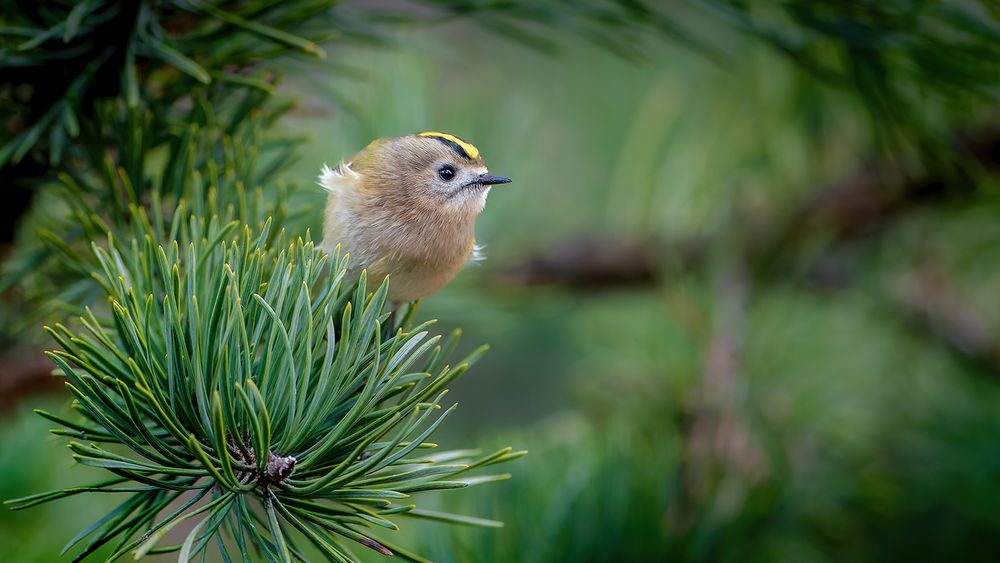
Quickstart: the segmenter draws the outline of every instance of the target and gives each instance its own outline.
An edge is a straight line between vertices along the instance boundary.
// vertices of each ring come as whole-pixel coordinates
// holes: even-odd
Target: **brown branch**
[[[738,266],[732,266],[723,273],[713,304],[714,319],[712,336],[705,351],[703,372],[698,386],[686,403],[685,456],[681,469],[682,494],[680,502],[668,513],[673,525],[683,528],[691,525],[690,515],[702,513],[705,503],[717,503],[716,510],[736,510],[742,503],[740,496],[750,493],[747,489],[731,489],[724,495],[718,495],[720,484],[728,481],[752,486],[762,480],[770,469],[767,458],[750,427],[746,411],[747,402],[740,380],[743,371],[742,356],[749,285],[748,273]]]
[[[688,439],[690,472],[689,486],[697,487],[720,472],[737,472],[753,482],[765,472],[766,459],[755,442],[743,411],[745,399],[739,380],[742,372],[742,353],[745,336],[746,312],[749,288],[747,273],[740,268],[732,267],[724,273],[714,302],[715,318],[713,333],[705,352],[703,377],[690,405],[691,421],[690,435]]]
[[[598,234],[580,236],[560,242],[530,258],[501,270],[497,275],[498,281],[504,285],[523,286],[557,285],[576,290],[591,291],[652,285],[662,281],[671,273],[696,269],[706,256],[707,241],[700,239],[666,242],[653,239],[635,240]]]
[[[920,177],[914,172],[901,169],[894,161],[872,162],[849,176],[817,190],[783,220],[748,215],[737,219],[740,224],[754,226],[744,230],[743,249],[748,265],[757,277],[777,274],[787,277],[791,257],[799,256],[806,243],[820,236],[832,239],[825,251],[814,256],[813,265],[805,272],[807,280],[821,285],[840,284],[850,272],[835,271],[837,249],[880,232],[900,216],[917,206],[967,193],[974,184],[968,177],[972,170],[950,168],[933,175]],[[588,233],[571,238],[499,272],[501,283],[514,286],[555,285],[582,290],[609,289],[657,284],[666,272],[699,267],[712,243],[710,239],[688,240],[631,240],[600,233]],[[971,168],[994,170],[1000,168],[1000,128],[999,124],[956,136],[953,146],[956,153]]]
[[[657,249],[660,245],[653,241],[626,240],[609,237],[578,237],[557,244],[543,252],[501,272],[500,277],[505,284],[529,286],[553,283],[577,289],[596,289],[647,284],[656,278],[659,259]],[[671,247],[666,247],[661,250],[666,251]]]
[[[901,278],[889,291],[892,299],[902,315],[918,330],[937,339],[960,358],[985,368],[994,375],[1000,375],[1000,338],[996,329],[980,311],[965,300],[954,282],[940,264],[928,263]]]
[[[54,366],[48,358],[38,350],[27,348],[15,348],[4,353],[0,358],[0,414],[10,413],[23,398],[43,392],[53,392],[62,388],[62,381],[58,378],[50,376]]]

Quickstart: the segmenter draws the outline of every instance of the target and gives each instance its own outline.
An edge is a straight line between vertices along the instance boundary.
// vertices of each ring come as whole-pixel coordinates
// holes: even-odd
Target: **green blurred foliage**
[[[1000,389],[997,368],[974,362],[908,321],[895,298],[899,283],[928,264],[947,273],[955,294],[1000,335],[1000,204],[996,171],[960,166],[962,191],[908,208],[868,235],[839,244],[836,233],[821,230],[781,253],[781,266],[751,264],[741,323],[730,323],[724,280],[743,258],[741,243],[800,211],[811,195],[870,166],[888,174],[899,162],[923,171],[955,158],[954,135],[997,122],[996,64],[993,23],[975,22],[984,40],[961,51],[935,50],[933,41],[905,42],[908,21],[933,28],[936,20],[877,18],[897,35],[876,26],[854,29],[833,4],[825,4],[812,29],[776,15],[812,57],[859,80],[826,82],[776,36],[738,35],[724,25],[692,18],[696,30],[727,54],[722,61],[685,44],[653,44],[637,64],[568,33],[548,33],[544,39],[561,47],[555,55],[524,46],[523,41],[454,22],[398,33],[403,49],[330,45],[337,78],[301,61],[280,61],[289,78],[279,91],[298,98],[296,109],[280,123],[285,133],[308,136],[288,180],[311,187],[321,165],[346,159],[375,137],[432,129],[456,133],[480,147],[492,172],[513,177],[516,183],[495,189],[476,229],[489,258],[421,305],[421,313],[464,328],[470,342],[490,341],[493,349],[454,393],[461,402],[448,442],[471,436],[527,446],[531,453],[511,481],[477,494],[457,495],[440,508],[504,519],[502,530],[451,529],[430,524],[408,532],[434,560],[447,561],[913,561],[992,561],[1000,546]],[[583,235],[637,240],[709,237],[707,257],[697,270],[663,265],[662,282],[649,287],[582,293],[558,287],[524,288],[507,284],[499,272],[551,244]],[[732,383],[723,396],[705,398],[711,346],[730,330],[736,337]],[[697,453],[704,443],[694,427],[722,419],[746,437],[735,458]],[[25,456],[37,465],[59,466],[49,445],[3,440],[0,467],[16,467]],[[73,527],[53,517],[14,522],[7,514],[2,531],[20,539],[29,528],[38,542]],[[290,194],[295,204],[315,210],[292,218],[300,229],[318,229],[324,194],[315,186]],[[818,258],[829,259],[848,281],[818,288],[802,273]],[[861,46],[840,51],[807,33],[832,21],[835,32],[859,39]],[[895,79],[886,61],[912,71],[891,86],[897,99],[871,106],[872,84]],[[927,73],[953,54],[981,74]],[[33,540],[10,543],[23,560],[49,560]],[[980,79],[984,88],[973,96],[927,95]],[[13,482],[9,496],[50,486],[49,475],[38,474],[39,486]],[[4,424],[8,429],[41,424],[19,416]],[[955,14],[951,2],[918,5]],[[867,57],[880,45],[885,58]]]
[[[961,197],[917,206],[862,241],[834,247],[834,233],[800,241],[785,270],[767,268],[750,290],[731,407],[761,458],[752,472],[722,463],[700,489],[691,489],[691,428],[710,345],[720,325],[719,281],[741,240],[753,237],[759,221],[781,221],[817,191],[850,178],[884,152],[857,93],[829,86],[754,39],[729,37],[739,55],[720,65],[685,47],[658,46],[646,64],[632,65],[585,42],[559,35],[560,55],[548,56],[452,25],[406,36],[407,52],[350,49],[336,55],[365,70],[364,79],[346,85],[292,74],[290,88],[302,102],[284,123],[288,130],[312,134],[297,169],[306,183],[322,163],[348,158],[371,138],[431,128],[458,133],[479,145],[492,171],[512,176],[516,183],[494,190],[477,230],[490,259],[420,306],[494,346],[476,375],[457,390],[464,433],[494,435],[532,450],[520,479],[445,506],[494,515],[508,524],[502,531],[428,528],[418,533],[435,560],[548,561],[731,560],[784,561],[990,560],[1000,545],[1000,397],[995,372],[973,365],[905,321],[891,299],[896,282],[932,257],[955,279],[964,300],[1000,328],[996,257],[1000,251],[995,175],[979,173]],[[662,287],[583,294],[552,287],[526,289],[507,286],[497,274],[527,255],[581,234],[610,237],[714,237],[702,271],[668,270]],[[959,117],[934,105],[925,108],[939,144],[949,135],[996,119],[990,104],[968,104]],[[811,287],[801,274],[805,264],[831,246],[850,274],[850,283],[831,289]],[[320,203],[324,194],[316,189],[300,197]]]

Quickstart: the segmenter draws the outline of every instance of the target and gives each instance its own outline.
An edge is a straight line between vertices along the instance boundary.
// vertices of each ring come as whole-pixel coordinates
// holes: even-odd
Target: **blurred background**
[[[476,230],[488,258],[420,305],[418,316],[439,319],[438,331],[463,328],[463,348],[489,342],[492,350],[451,391],[460,406],[437,440],[448,445],[511,445],[531,451],[505,483],[440,496],[441,507],[505,521],[502,530],[416,524],[401,533],[435,561],[995,561],[1000,547],[1000,64],[996,4],[960,2],[819,3],[753,10],[726,2],[684,3],[640,42],[619,41],[627,31],[595,16],[567,26],[538,22],[515,28],[503,13],[470,21],[461,8],[433,2],[411,7],[424,20],[386,24],[376,39],[326,42],[326,61],[283,58],[267,63],[285,74],[277,92],[296,103],[275,125],[276,135],[304,138],[280,177],[288,186],[291,230],[319,232],[324,194],[314,182],[321,166],[347,159],[373,138],[431,129],[453,133],[477,144],[494,174],[511,176],[515,183],[494,188]],[[74,465],[31,408],[66,409],[62,387],[47,380],[36,351],[49,346],[35,328],[18,323],[21,293],[5,293],[0,381],[0,497],[7,498],[87,480],[88,470]],[[51,561],[64,541],[111,507],[109,499],[77,497],[21,513],[0,512],[0,542],[9,561]],[[40,220],[37,196],[10,239],[24,238]]]

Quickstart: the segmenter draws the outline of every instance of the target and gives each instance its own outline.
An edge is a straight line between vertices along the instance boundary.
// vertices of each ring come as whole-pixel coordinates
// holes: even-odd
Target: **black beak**
[[[505,184],[513,181],[509,178],[500,176],[482,175],[478,177],[476,183],[483,185],[488,185]]]

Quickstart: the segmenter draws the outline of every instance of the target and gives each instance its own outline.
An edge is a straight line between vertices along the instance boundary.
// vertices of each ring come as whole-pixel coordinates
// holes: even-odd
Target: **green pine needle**
[[[71,328],[60,324],[47,329],[62,349],[51,353],[83,419],[75,422],[43,412],[39,414],[65,427],[56,431],[85,440],[68,444],[77,462],[109,471],[110,480],[7,501],[16,510],[83,493],[125,493],[128,498],[102,519],[70,541],[67,550],[87,541],[77,558],[85,557],[111,541],[119,542],[112,559],[133,551],[137,558],[153,552],[178,551],[183,562],[201,554],[222,533],[284,562],[294,557],[290,537],[302,536],[329,557],[352,559],[344,542],[359,543],[386,556],[392,553],[370,528],[399,529],[396,519],[406,517],[493,527],[499,522],[417,509],[413,493],[458,488],[509,478],[509,474],[463,477],[469,471],[520,457],[508,448],[482,457],[474,450],[417,454],[435,446],[427,440],[457,405],[442,409],[446,388],[482,351],[448,367],[444,351],[455,345],[427,335],[428,322],[416,327],[403,326],[383,341],[387,282],[369,292],[364,275],[357,284],[347,283],[347,257],[328,255],[303,238],[281,246],[269,246],[270,221],[258,231],[213,217],[207,222],[190,213],[175,218],[179,243],[160,245],[147,213],[133,205],[134,238],[93,246],[94,276],[106,292],[109,308],[103,316],[90,312]],[[181,544],[164,549],[159,543],[174,527],[187,520],[195,524]],[[257,525],[251,517],[262,509],[267,525]],[[180,498],[187,502],[171,513],[165,509]]]

